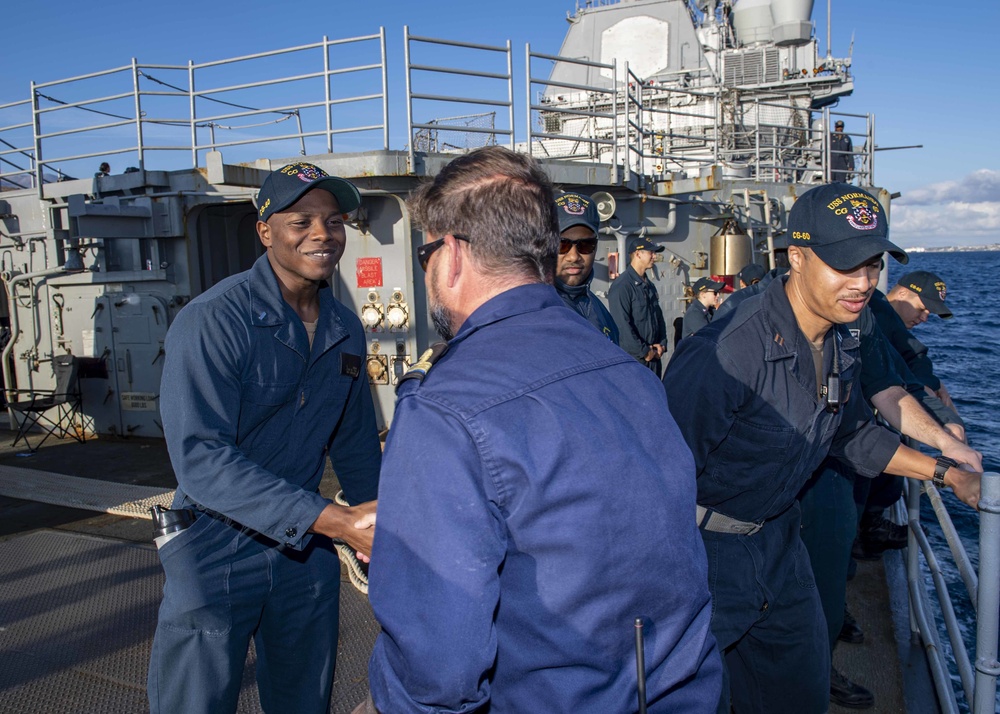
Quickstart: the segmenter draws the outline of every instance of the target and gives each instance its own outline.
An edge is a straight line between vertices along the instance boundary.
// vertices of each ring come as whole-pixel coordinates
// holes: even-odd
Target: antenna
[[[853,52],[853,48],[855,36],[855,32],[853,30],[852,33],[851,40],[848,53],[848,59],[851,60],[852,58]]]
[[[635,619],[635,638],[637,677],[638,711],[639,714],[647,714],[646,699],[646,686],[644,656],[643,623],[641,616]]]
[[[828,22],[827,31],[827,57],[828,59],[832,58],[831,41],[832,12],[832,0],[827,0]]]

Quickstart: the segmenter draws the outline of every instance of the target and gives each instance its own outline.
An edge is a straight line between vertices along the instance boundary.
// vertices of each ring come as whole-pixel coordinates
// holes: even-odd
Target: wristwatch
[[[936,459],[932,482],[936,488],[941,489],[945,487],[944,477],[948,469],[952,467],[958,467],[958,462],[948,457],[940,456]]]

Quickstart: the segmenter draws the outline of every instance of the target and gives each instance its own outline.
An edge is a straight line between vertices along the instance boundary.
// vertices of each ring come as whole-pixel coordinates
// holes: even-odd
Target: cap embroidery
[[[847,221],[854,229],[864,231],[875,229],[878,225],[877,217],[870,208],[868,202],[852,200],[853,209],[847,216]]]
[[[567,214],[576,215],[580,215],[584,214],[588,206],[588,202],[580,196],[573,194],[566,194],[556,198],[556,204],[564,210]]]
[[[943,302],[946,298],[947,292],[945,283],[943,281],[939,281],[934,283],[934,287],[938,292],[939,297]]]

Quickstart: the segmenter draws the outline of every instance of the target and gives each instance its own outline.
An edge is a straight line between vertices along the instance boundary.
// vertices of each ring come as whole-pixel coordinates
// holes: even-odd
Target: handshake
[[[345,506],[331,503],[322,511],[309,530],[346,543],[357,551],[358,558],[363,562],[370,562],[370,558],[375,528],[377,499],[353,506]]]

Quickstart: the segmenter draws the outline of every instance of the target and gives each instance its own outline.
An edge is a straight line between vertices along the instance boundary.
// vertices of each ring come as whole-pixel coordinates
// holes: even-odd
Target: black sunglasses
[[[429,260],[432,254],[444,244],[445,236],[434,241],[420,245],[416,250],[418,263],[423,271],[426,272]],[[454,239],[470,243],[469,239],[462,235],[453,234]]]
[[[590,238],[576,239],[560,238],[559,253],[561,255],[568,254],[572,249],[575,246],[579,255],[588,255],[594,253],[598,244],[598,238],[595,236]]]

